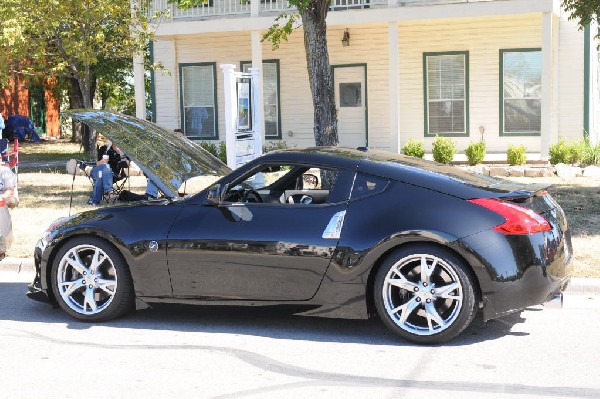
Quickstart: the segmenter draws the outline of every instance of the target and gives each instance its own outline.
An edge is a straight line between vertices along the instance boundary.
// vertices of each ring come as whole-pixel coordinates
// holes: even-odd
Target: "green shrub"
[[[555,165],[559,163],[566,163],[568,155],[568,147],[565,141],[561,138],[558,143],[551,145],[549,149],[549,160],[552,165]]]
[[[465,153],[467,157],[469,165],[475,165],[481,163],[484,159],[486,152],[486,145],[484,141],[481,141],[476,143],[472,143],[465,149]]]
[[[569,144],[569,155],[567,159],[568,163],[573,164],[578,164],[582,162],[586,148],[590,144],[584,140],[578,140],[580,141],[573,142]]]
[[[263,154],[265,154],[269,152],[280,150],[284,150],[289,148],[288,144],[284,141],[270,141],[272,142],[265,143],[263,146]]]
[[[507,155],[507,160],[510,165],[524,165],[527,159],[525,153],[527,148],[523,145],[516,146],[512,144],[508,146]]]
[[[432,147],[433,157],[435,161],[440,163],[449,164],[453,159],[455,152],[455,143],[449,138],[444,137],[440,137],[436,135]]]
[[[583,163],[585,155],[591,148],[588,141],[585,140],[575,141],[568,143],[562,138],[560,138],[558,143],[551,145],[549,149],[549,159],[551,164],[554,165],[560,163],[570,164]]]
[[[423,158],[425,154],[425,150],[423,142],[413,139],[409,139],[401,149],[402,149],[403,154],[414,157]]]
[[[224,163],[227,164],[227,156],[226,145],[225,141],[221,141],[219,144],[218,154],[218,158]]]
[[[226,145],[224,141],[219,142],[219,146],[212,141],[203,141],[198,144],[208,152],[218,158],[224,163],[227,163]]]
[[[600,166],[600,141],[593,147],[589,142],[589,140],[586,140],[586,144],[584,150],[581,162],[582,166],[596,165]]]

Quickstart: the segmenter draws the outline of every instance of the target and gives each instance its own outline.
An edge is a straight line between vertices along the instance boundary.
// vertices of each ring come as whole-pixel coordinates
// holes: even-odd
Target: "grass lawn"
[[[91,184],[85,176],[72,176],[67,174],[63,163],[57,167],[28,167],[27,163],[38,162],[63,161],[73,158],[85,158],[81,153],[78,144],[58,141],[39,144],[27,143],[20,148],[19,190],[20,202],[19,207],[11,210],[13,225],[14,243],[6,256],[15,257],[31,257],[35,244],[49,224],[56,219],[88,209],[86,204],[91,192]],[[510,178],[521,183],[544,183],[553,186],[549,191],[564,209],[570,224],[574,255],[573,265],[575,276],[600,278],[600,178],[588,178],[578,177],[567,181],[557,177],[549,178]],[[139,193],[144,193],[146,182],[144,176],[132,176],[126,189]],[[69,206],[72,197],[72,207]]]

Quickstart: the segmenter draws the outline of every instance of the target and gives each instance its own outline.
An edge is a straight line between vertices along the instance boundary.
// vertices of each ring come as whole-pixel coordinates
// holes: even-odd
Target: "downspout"
[[[590,125],[590,69],[591,65],[590,64],[591,60],[590,59],[591,53],[590,49],[591,41],[591,31],[590,26],[588,23],[584,28],[584,99],[583,130],[584,128],[583,134],[585,139],[589,139]]]
[[[157,123],[156,106],[155,81],[154,68],[153,70],[152,66],[149,71],[150,73],[150,88],[149,86],[151,104],[150,105],[150,109],[152,116],[152,120]],[[149,60],[150,65],[154,65],[154,48],[153,44],[154,42],[150,39],[148,46]]]

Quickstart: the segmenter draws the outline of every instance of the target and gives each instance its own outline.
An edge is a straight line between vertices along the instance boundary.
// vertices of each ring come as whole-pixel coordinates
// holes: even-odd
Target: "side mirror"
[[[221,197],[222,189],[221,185],[217,184],[214,185],[208,188],[206,196],[206,203],[209,205],[219,205],[221,201]]]

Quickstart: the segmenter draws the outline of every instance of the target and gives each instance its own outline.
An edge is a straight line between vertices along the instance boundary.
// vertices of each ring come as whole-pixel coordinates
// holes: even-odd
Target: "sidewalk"
[[[600,279],[596,278],[572,278],[570,283],[565,293],[567,295],[590,296],[600,296]],[[35,270],[33,258],[14,258],[8,257],[1,261],[0,262],[0,272],[33,273]]]

